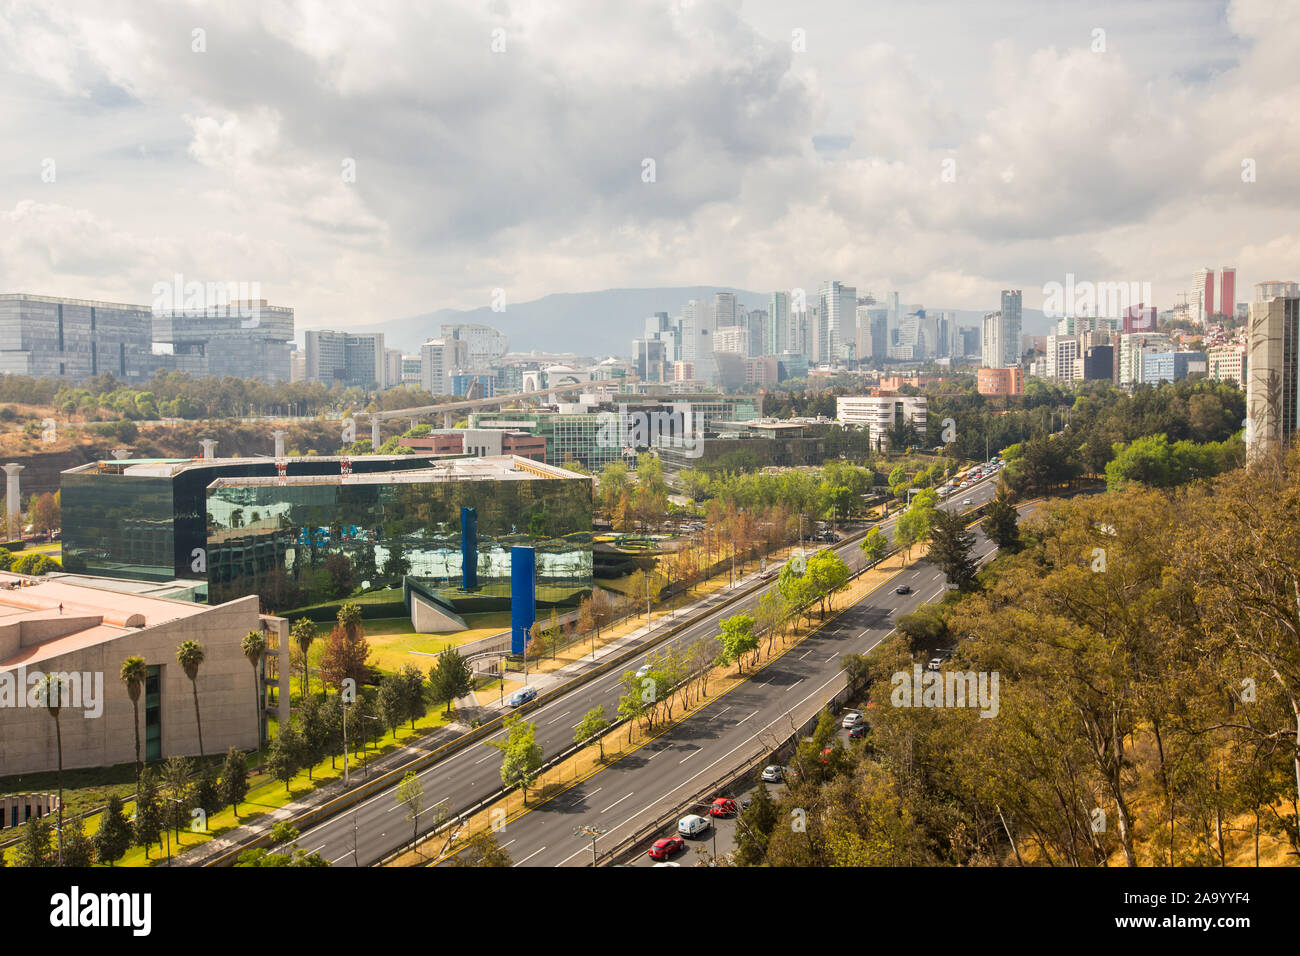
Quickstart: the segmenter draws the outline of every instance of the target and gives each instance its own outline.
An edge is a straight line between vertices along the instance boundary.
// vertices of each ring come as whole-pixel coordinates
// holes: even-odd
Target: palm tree
[[[204,756],[204,751],[202,739],[201,718],[196,684],[198,672],[205,659],[205,653],[202,645],[193,640],[186,640],[177,647],[177,660],[189,679],[191,680],[198,733],[198,738],[201,760]]]
[[[309,688],[309,669],[308,654],[310,647],[319,634],[315,622],[303,616],[293,623],[291,634],[302,654],[303,660],[303,678],[302,697],[306,698]]]
[[[120,677],[126,688],[133,705],[134,715],[133,725],[135,733],[135,746],[137,789],[137,802],[139,779],[141,772],[139,721],[138,704],[141,692],[147,678],[147,664],[141,656],[130,656],[121,663]]]
[[[59,866],[63,866],[63,800],[61,732],[60,716],[63,685],[54,674],[47,675],[41,687],[46,706],[56,725],[57,756],[58,764],[58,841]]]
[[[255,697],[257,728],[259,740],[259,747],[262,740],[262,717],[260,677],[260,665],[266,649],[266,638],[264,632],[256,629],[247,633],[241,644],[241,650],[253,668],[255,684]]]

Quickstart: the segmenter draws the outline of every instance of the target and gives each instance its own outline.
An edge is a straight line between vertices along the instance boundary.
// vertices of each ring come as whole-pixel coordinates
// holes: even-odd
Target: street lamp
[[[368,780],[368,766],[367,737],[363,724],[363,780]],[[361,716],[363,720],[379,721],[378,717],[372,715],[362,714]]]
[[[608,832],[608,828],[596,825],[583,825],[573,831],[574,837],[589,836],[592,842],[593,867],[598,867],[598,859],[596,847],[596,840]]]

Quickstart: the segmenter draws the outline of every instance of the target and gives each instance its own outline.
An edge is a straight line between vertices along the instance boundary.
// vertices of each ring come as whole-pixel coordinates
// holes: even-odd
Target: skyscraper
[[[1219,307],[1219,313],[1229,316],[1233,316],[1235,309],[1235,267],[1221,267],[1220,274]]]
[[[1002,366],[1018,365],[1021,357],[1022,311],[1022,290],[1001,290],[1002,353]]]
[[[819,360],[829,362],[844,357],[843,347],[856,341],[856,318],[857,296],[856,288],[844,285],[837,280],[825,280],[819,294],[819,310],[824,327],[825,355]]]
[[[790,313],[790,297],[788,292],[780,291],[771,293],[767,324],[772,337],[764,345],[764,354],[780,354],[785,351],[799,351],[799,346],[792,344]]]
[[[1193,321],[1204,324],[1209,316],[1214,315],[1214,271],[1208,267],[1197,270],[1194,276],[1192,289],[1189,295],[1189,311]]]

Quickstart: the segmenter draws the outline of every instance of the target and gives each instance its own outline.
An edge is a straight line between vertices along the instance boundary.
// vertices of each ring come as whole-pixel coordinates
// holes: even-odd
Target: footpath
[[[501,701],[481,702],[472,693],[456,701],[454,721],[420,737],[408,740],[398,748],[378,758],[368,759],[364,767],[358,762],[350,771],[350,783],[346,786],[340,777],[311,792],[174,858],[174,865],[203,866],[213,859],[270,832],[276,824],[293,819],[342,796],[365,783],[371,774],[378,775],[396,770],[423,754],[451,743],[472,729],[471,721],[484,722],[510,708]],[[724,586],[695,602],[675,610],[672,615],[663,614],[596,648],[595,652],[554,670],[543,672],[530,671],[525,682],[541,695],[599,666],[606,660],[669,629],[683,619],[705,613],[724,603],[738,592],[760,581],[761,573],[756,570],[737,579],[734,585]],[[512,675],[522,680],[522,673],[511,671]]]

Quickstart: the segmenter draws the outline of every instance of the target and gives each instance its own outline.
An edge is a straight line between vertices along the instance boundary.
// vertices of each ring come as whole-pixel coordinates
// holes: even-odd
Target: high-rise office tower
[[[1002,313],[997,311],[985,313],[982,324],[982,336],[981,363],[984,367],[991,368],[1005,367],[1002,359],[1003,347]]]
[[[825,354],[819,361],[832,362],[842,357],[842,346],[853,342],[855,338],[857,297],[856,287],[847,286],[836,280],[826,280],[819,291],[818,305],[825,334],[819,334],[819,343],[823,338],[825,342]]]
[[[1252,457],[1292,442],[1298,426],[1297,411],[1300,401],[1300,297],[1279,296],[1251,303],[1248,323],[1247,392],[1247,454]]]
[[[1235,313],[1235,267],[1221,267],[1220,273],[1219,302],[1218,312],[1230,317]]]
[[[736,297],[733,293],[720,292],[715,294],[714,307],[714,327],[731,326],[739,325]]]
[[[1022,290],[1002,290],[1001,295],[1001,342],[1002,366],[1018,365],[1021,357],[1022,310]]]
[[[786,351],[800,351],[799,345],[793,344],[791,330],[790,297],[787,291],[772,292],[768,313],[768,323],[772,338],[771,343],[772,351],[768,352],[765,344],[764,354],[780,354]]]
[[[1193,281],[1193,286],[1189,296],[1189,310],[1193,321],[1204,324],[1210,315],[1214,315],[1214,270],[1207,268],[1203,268],[1196,271]]]

